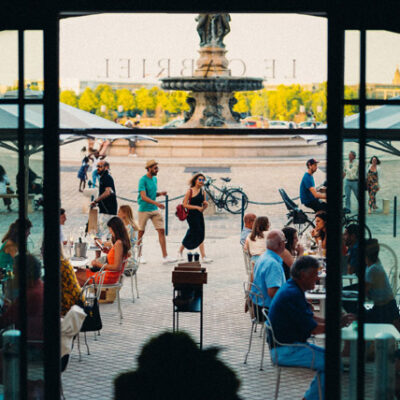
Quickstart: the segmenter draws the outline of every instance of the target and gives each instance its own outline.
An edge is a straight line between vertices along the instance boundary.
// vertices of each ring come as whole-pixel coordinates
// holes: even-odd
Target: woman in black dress
[[[205,177],[202,173],[198,173],[193,176],[189,182],[190,186],[189,190],[187,192],[183,201],[183,205],[189,212],[187,217],[187,221],[189,225],[189,228],[183,240],[178,253],[178,259],[183,259],[182,254],[185,247],[188,250],[192,250],[199,247],[202,263],[208,263],[213,261],[205,255],[204,242],[205,232],[203,211],[207,208],[208,204],[205,192],[202,188],[204,187]]]

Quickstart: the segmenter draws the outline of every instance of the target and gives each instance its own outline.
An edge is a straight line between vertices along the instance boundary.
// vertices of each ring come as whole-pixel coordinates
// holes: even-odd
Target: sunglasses
[[[104,168],[104,165],[98,165],[97,168],[98,169]]]
[[[204,182],[205,180],[206,179],[199,178],[198,181],[200,182]]]

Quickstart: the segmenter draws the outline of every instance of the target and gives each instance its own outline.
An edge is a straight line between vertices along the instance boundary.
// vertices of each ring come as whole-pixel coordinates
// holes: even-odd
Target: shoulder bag
[[[189,210],[182,205],[184,204],[180,204],[176,206],[176,211],[175,215],[177,216],[180,221],[184,221],[187,217],[189,212]],[[190,189],[190,193],[188,202],[190,202],[190,201],[192,197],[192,189]]]

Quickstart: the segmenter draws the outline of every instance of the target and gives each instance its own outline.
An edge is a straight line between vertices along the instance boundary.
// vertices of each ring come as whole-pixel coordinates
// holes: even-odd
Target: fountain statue
[[[232,110],[237,101],[232,93],[239,91],[262,90],[262,78],[232,77],[228,66],[229,62],[225,56],[227,52],[223,39],[230,31],[230,15],[226,13],[214,14],[200,14],[196,17],[197,31],[200,37],[200,56],[197,62],[197,68],[192,77],[170,77],[161,79],[162,83],[161,87],[166,90],[182,90],[191,92],[187,100],[190,110],[185,113],[185,122],[180,128],[235,128],[240,127],[240,115]]]

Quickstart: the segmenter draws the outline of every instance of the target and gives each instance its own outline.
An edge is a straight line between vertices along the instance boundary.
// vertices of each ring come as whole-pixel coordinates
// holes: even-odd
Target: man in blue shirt
[[[264,304],[259,304],[257,303],[258,297],[252,296],[252,298],[259,306],[269,308],[270,305],[273,298],[279,289],[286,281],[282,264],[283,262],[281,256],[285,249],[286,238],[281,230],[271,230],[267,236],[267,250],[260,256],[255,265],[253,282],[259,289],[264,299]]]
[[[318,278],[319,261],[315,258],[310,256],[304,256],[295,261],[291,269],[292,278],[287,281],[281,288],[273,299],[269,311],[269,317],[276,341],[283,344],[271,349],[271,358],[278,361],[279,366],[296,366],[309,368],[318,371],[316,375],[304,397],[307,400],[319,399],[318,376],[320,381],[322,394],[324,399],[324,349],[315,345],[307,343],[307,339],[313,334],[325,333],[325,319],[314,316],[310,306],[306,300],[304,291],[313,289]],[[342,317],[342,326],[349,325],[354,319],[354,315],[348,314]],[[300,344],[305,346],[290,346],[290,344]]]
[[[304,175],[301,182],[300,187],[300,195],[301,203],[317,212],[321,210],[327,211],[327,204],[319,199],[326,199],[326,193],[321,193],[316,190],[315,183],[313,175],[317,170],[319,161],[313,159],[309,159],[306,164],[308,170]]]
[[[253,213],[246,213],[243,219],[244,223],[244,227],[242,231],[241,232],[240,239],[240,243],[243,247],[247,236],[251,233],[253,225],[253,224],[257,216]]]
[[[172,263],[176,262],[177,260],[167,256],[166,241],[164,225],[164,221],[162,216],[158,209],[163,209],[166,207],[161,203],[156,201],[156,197],[161,196],[166,196],[167,192],[157,192],[157,183],[158,163],[154,160],[149,160],[146,164],[145,169],[146,167],[147,173],[139,179],[138,198],[139,209],[138,214],[139,230],[138,241],[140,241],[144,234],[146,225],[149,219],[151,220],[158,234],[163,258],[163,264]],[[141,256],[141,263],[145,263],[144,262]]]

